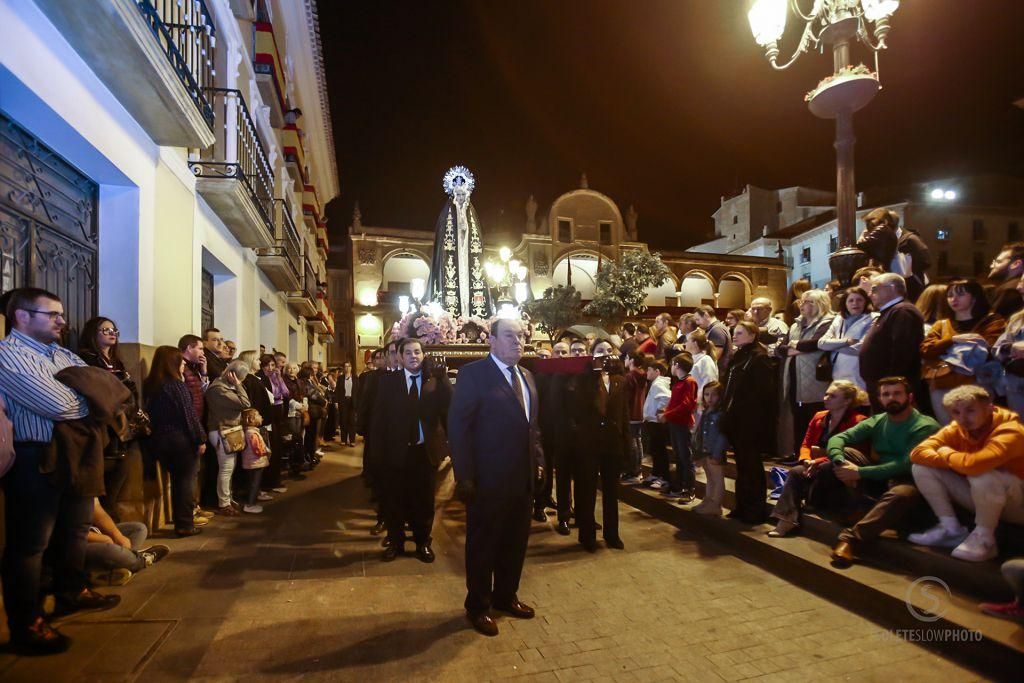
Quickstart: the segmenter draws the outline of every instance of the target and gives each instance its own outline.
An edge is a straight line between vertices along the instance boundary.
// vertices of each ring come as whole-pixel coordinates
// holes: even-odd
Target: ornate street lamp
[[[853,113],[868,104],[880,88],[878,77],[878,52],[886,48],[886,38],[890,29],[889,18],[899,6],[899,0],[814,0],[809,13],[802,11],[799,0],[791,0],[793,12],[805,24],[797,47],[789,60],[780,65],[778,43],[786,26],[788,0],[755,0],[747,14],[755,41],[766,49],[766,56],[772,67],[778,70],[786,69],[811,47],[827,44],[832,46],[834,71],[831,76],[823,80],[806,97],[810,111],[819,118],[836,119],[836,150],[838,239],[839,249],[829,257],[834,278],[848,284],[853,273],[865,260],[864,254],[854,247],[856,202],[855,198]],[[874,54],[875,71],[850,63],[850,47],[855,38]]]
[[[512,258],[512,251],[507,247],[502,246],[499,251],[500,261],[487,260],[484,265],[486,274],[492,285],[497,291],[496,299],[499,310],[510,308],[514,300],[521,305],[528,297],[526,279],[528,275],[528,268],[517,259]]]

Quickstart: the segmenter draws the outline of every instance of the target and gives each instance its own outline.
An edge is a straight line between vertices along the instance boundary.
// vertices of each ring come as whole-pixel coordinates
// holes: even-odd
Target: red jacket
[[[652,337],[648,337],[644,342],[640,343],[637,349],[637,353],[656,355],[658,348],[657,342]]]
[[[692,428],[695,422],[694,415],[697,404],[697,383],[692,377],[688,376],[676,382],[672,389],[671,397],[664,413],[666,422]]]
[[[799,460],[811,460],[811,448],[819,444],[825,429],[825,420],[829,413],[828,409],[815,413],[809,424],[802,444],[799,450]],[[865,416],[853,410],[848,410],[838,427],[832,431],[832,435],[848,430],[864,419]]]

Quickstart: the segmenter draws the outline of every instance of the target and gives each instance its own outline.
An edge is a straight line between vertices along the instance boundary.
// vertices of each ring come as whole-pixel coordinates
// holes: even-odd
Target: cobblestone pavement
[[[535,523],[520,598],[537,609],[537,619],[523,621],[499,616],[500,637],[487,639],[470,630],[462,612],[464,511],[458,503],[443,503],[435,527],[436,563],[427,566],[411,556],[381,564],[379,540],[367,534],[374,520],[357,473],[358,449],[330,453],[320,468],[268,506],[264,516],[214,520],[201,537],[169,541],[173,554],[120,589],[123,605],[108,613],[78,616],[62,626],[76,641],[71,651],[58,657],[27,659],[0,653],[0,680],[73,680],[290,679],[346,681],[411,680],[477,681],[519,676],[548,681],[747,680],[974,680],[979,677],[914,645],[889,638],[880,627],[734,557],[724,548],[686,537],[676,529],[623,505],[621,512],[625,552],[601,548],[595,556],[585,553],[572,537],[559,537],[549,525]],[[439,499],[450,496],[450,476],[440,487]]]

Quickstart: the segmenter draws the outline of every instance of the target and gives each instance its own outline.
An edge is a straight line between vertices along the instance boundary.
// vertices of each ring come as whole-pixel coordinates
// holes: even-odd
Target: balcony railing
[[[207,97],[207,90],[213,86],[215,77],[214,54],[216,43],[215,29],[204,0],[135,0],[137,6],[197,108],[210,127],[214,126],[214,108]]]
[[[317,299],[319,284],[317,276],[308,258],[304,258],[304,263],[305,269],[303,281],[303,291],[306,296],[315,302]]]
[[[244,185],[250,198],[273,234],[273,222],[272,218],[274,175],[254,123],[241,92],[235,89],[207,88],[206,92],[211,98],[216,119],[216,144],[200,153],[200,159],[190,161],[190,167],[196,176],[212,178],[237,179]]]
[[[257,249],[258,263],[273,283],[283,291],[293,291],[301,281],[302,257],[301,244],[290,207],[284,199],[275,199],[276,228],[274,245]]]
[[[271,124],[277,129],[284,124],[283,114],[288,108],[285,97],[287,90],[283,66],[272,23],[257,21],[254,25],[254,45],[253,66],[262,95],[265,101],[270,107]]]

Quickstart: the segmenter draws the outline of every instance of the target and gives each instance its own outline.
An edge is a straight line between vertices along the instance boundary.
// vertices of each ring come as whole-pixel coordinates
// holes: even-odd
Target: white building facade
[[[240,349],[277,348],[296,360],[323,360],[334,327],[326,296],[326,231],[321,204],[339,193],[314,0],[34,0],[0,0],[0,238],[3,292],[26,284],[54,290],[65,300],[73,346],[78,328],[93,314],[114,319],[121,332],[122,353],[128,362],[142,363],[157,345],[175,345],[181,335],[215,326]]]
[[[987,275],[990,262],[1004,244],[1024,240],[1024,180],[1003,176],[984,175],[934,180],[901,187],[872,190],[859,194],[856,215],[856,235],[864,231],[863,217],[874,208],[883,207],[895,211],[900,217],[901,225],[917,231],[931,252],[932,266],[928,274],[931,279]],[[712,215],[716,225],[714,239],[689,248],[687,252],[782,258],[789,271],[789,284],[798,279],[807,279],[816,287],[822,287],[832,279],[828,258],[838,247],[838,226],[832,193],[800,187],[767,190],[748,185],[741,194],[721,200],[720,208]]]

